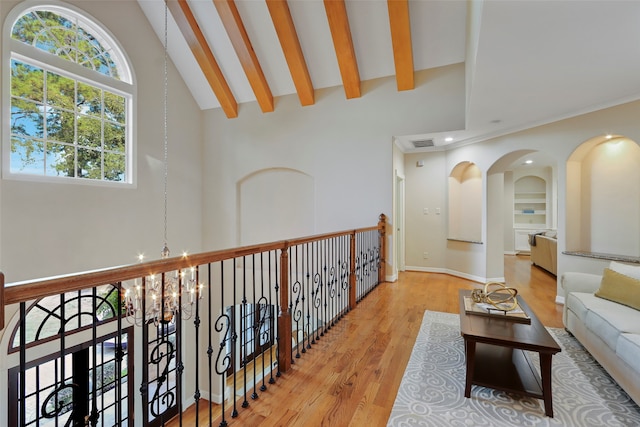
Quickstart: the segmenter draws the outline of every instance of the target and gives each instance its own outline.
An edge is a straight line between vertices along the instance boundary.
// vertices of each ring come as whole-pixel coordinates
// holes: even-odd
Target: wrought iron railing
[[[153,261],[129,266],[0,286],[0,321],[9,318],[5,334],[11,334],[6,359],[10,386],[7,425],[24,427],[133,425],[134,416],[146,426],[166,425],[170,419],[177,418],[181,426],[184,409],[194,404],[196,414],[208,410],[208,425],[225,425],[271,384],[322,337],[373,288],[385,280],[385,218],[382,214],[377,226],[298,239]],[[164,289],[183,289],[174,296]],[[149,298],[151,288],[162,290]]]

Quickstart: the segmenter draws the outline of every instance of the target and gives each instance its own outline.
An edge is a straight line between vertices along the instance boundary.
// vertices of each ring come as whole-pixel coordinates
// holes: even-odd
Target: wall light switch
[[[429,215],[429,208],[424,208],[423,210],[423,214],[425,215]]]
[[[438,216],[441,212],[440,213],[440,208],[436,208],[435,211]]]

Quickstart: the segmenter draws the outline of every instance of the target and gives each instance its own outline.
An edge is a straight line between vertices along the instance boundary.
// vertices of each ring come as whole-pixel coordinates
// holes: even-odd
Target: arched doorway
[[[527,255],[529,247],[528,236],[532,233],[557,229],[557,163],[552,157],[544,153],[532,150],[517,150],[501,157],[488,169],[487,238],[487,277],[504,277],[504,266],[505,256]]]

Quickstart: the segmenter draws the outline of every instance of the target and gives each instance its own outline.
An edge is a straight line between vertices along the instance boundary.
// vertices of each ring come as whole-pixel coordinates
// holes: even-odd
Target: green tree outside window
[[[125,95],[75,75],[71,72],[49,69],[21,57],[11,59],[11,142],[10,169],[11,173],[47,176],[57,176],[119,182],[127,181],[127,138],[128,133],[127,112],[128,101]],[[12,29],[12,39],[27,44],[81,66],[118,80],[118,68],[110,53],[111,48],[102,44],[92,33],[82,26],[82,22],[71,14],[67,16],[53,11],[38,10],[25,13],[17,20]]]

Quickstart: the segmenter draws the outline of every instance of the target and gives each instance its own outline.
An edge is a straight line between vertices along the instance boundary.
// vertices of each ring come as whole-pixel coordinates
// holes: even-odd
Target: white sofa
[[[567,272],[562,275],[561,284],[565,293],[565,304],[563,310],[563,319],[566,329],[574,335],[599,363],[636,403],[640,404],[640,311],[625,305],[595,296],[595,292],[599,290],[603,276],[576,272]],[[625,274],[620,269],[624,270],[630,268],[636,269],[640,277],[640,268],[612,262],[610,268]]]

